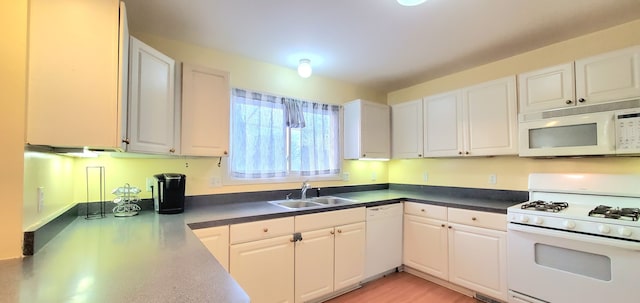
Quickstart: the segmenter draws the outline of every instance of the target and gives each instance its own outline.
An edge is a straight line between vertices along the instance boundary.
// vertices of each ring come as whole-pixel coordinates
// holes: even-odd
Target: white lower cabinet
[[[296,242],[295,257],[296,272],[295,281],[295,302],[305,302],[323,297],[334,292],[357,285],[364,277],[365,240],[366,242],[365,207],[299,216],[296,217],[296,231],[301,232],[302,240]]]
[[[302,241],[296,242],[295,255],[295,288],[296,302],[303,302],[326,295],[332,292],[334,287],[334,228],[323,229],[302,233]]]
[[[291,240],[291,235],[286,235],[273,238],[232,245],[230,249],[230,272],[232,276],[250,297],[252,302],[256,303],[285,302],[294,302],[294,244]]]
[[[335,227],[335,239],[334,284],[334,290],[340,290],[357,284],[364,278],[364,266],[366,234],[365,225],[364,221],[353,224]]]
[[[506,268],[506,232],[457,224],[450,224],[449,235],[449,281],[498,299],[507,301]]]
[[[507,300],[506,266],[506,215],[476,211],[421,204],[412,202],[405,202],[404,241],[403,263],[409,267],[491,297],[505,301]]]
[[[448,280],[448,240],[447,236],[448,232],[445,221],[436,220],[407,214],[404,214],[404,232],[403,263],[406,265],[444,280]]]
[[[229,228],[228,224],[223,226],[205,228],[193,230],[194,233],[211,253],[212,253],[219,263],[224,267],[227,272],[229,271]]]
[[[298,216],[236,224],[229,226],[229,272],[250,297],[252,302],[262,303],[307,302],[356,285],[361,282],[364,276],[364,265],[366,232],[365,217],[365,207]],[[208,240],[199,236],[208,248],[212,250],[207,243],[222,241],[220,236]],[[302,240],[296,240],[293,232],[300,233]],[[206,229],[199,232],[204,234]]]
[[[230,256],[229,269],[231,275],[251,298],[251,302],[258,303],[287,302],[294,303],[294,244],[292,235],[294,230],[294,217],[274,219],[230,225]]]

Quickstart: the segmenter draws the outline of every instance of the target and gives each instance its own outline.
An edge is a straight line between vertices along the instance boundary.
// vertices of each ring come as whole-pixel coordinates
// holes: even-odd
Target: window
[[[262,180],[266,179],[285,180],[307,179],[314,177],[339,176],[341,163],[340,158],[339,106],[309,102],[233,88],[231,106],[231,151],[229,161],[229,173],[232,178],[238,180]]]

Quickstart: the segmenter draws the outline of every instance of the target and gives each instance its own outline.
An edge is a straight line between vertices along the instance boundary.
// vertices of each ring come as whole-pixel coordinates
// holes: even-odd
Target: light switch
[[[489,184],[495,185],[497,182],[497,175],[495,174],[490,174],[489,177]]]
[[[38,187],[37,190],[37,200],[38,198],[37,205],[37,212],[40,213],[44,208],[44,198],[45,200],[44,193],[44,187]]]

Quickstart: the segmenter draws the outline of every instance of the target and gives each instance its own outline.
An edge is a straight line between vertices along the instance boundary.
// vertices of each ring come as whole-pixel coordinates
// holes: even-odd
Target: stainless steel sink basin
[[[290,209],[297,209],[314,207],[318,207],[323,206],[322,204],[306,201],[308,200],[280,200],[276,201],[269,201],[271,204],[282,207]]]
[[[302,200],[285,200],[269,201],[271,204],[285,208],[290,209],[298,209],[329,206],[350,204],[356,201],[348,199],[330,196],[324,196],[322,197],[310,198]]]
[[[353,200],[331,196],[323,196],[325,197],[310,198],[309,201],[313,201],[315,203],[319,203],[325,205],[341,205],[354,203],[355,201]]]

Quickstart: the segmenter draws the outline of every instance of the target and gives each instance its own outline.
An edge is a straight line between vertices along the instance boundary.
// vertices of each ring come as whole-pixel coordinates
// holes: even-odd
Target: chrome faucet
[[[301,192],[301,199],[306,199],[306,192],[311,186],[308,182],[308,180],[307,180],[302,183]]]

